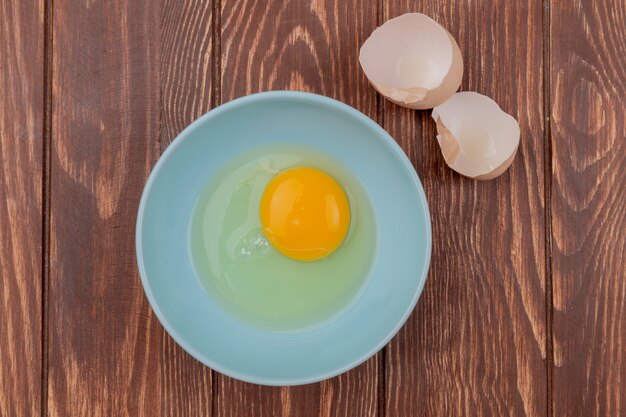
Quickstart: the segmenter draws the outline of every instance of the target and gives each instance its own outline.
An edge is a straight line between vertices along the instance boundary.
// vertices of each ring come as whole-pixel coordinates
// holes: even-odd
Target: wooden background
[[[273,416],[577,416],[626,416],[626,0],[308,0],[275,1],[245,0],[0,0],[0,389],[0,416]],[[424,293],[408,323],[385,349],[357,369],[322,383],[292,388],[267,388],[239,382],[207,369],[182,351],[157,322],[142,291],[135,262],[134,229],[136,210],[145,179],[162,151],[184,126],[216,105],[246,94],[277,88],[318,92],[354,106],[381,124],[406,151],[422,179],[431,209],[434,239],[432,264]],[[521,149],[511,169],[493,182],[478,182],[463,178],[446,167],[434,139],[435,128],[428,112],[408,111],[384,101],[369,87],[357,62],[358,48],[377,25],[409,10],[426,13],[444,25],[458,41],[466,62],[462,89],[486,93],[520,121],[522,132]]]

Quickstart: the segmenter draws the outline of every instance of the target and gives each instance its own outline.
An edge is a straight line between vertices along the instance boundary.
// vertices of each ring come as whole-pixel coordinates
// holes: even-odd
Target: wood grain
[[[626,1],[575,2],[554,0],[551,7],[551,39],[550,70],[552,105],[551,129],[552,137],[552,191],[551,195],[553,292],[554,296],[554,416],[622,416],[626,415],[626,242],[626,108]]]
[[[626,155],[626,1],[382,0],[374,3],[363,0],[260,1],[248,0],[157,0],[148,5],[132,0],[54,0],[51,31],[45,40],[44,1],[0,1],[0,226],[0,416],[40,416],[81,416],[440,416],[472,415],[531,416],[626,416]],[[137,273],[134,254],[135,215],[143,185],[158,156],[182,128],[218,102],[259,91],[278,89],[309,91],[333,97],[355,107],[381,123],[408,153],[423,182],[431,209],[434,239],[432,266],[424,294],[410,320],[385,351],[349,373],[322,383],[292,388],[271,388],[242,383],[210,371],[181,350],[165,332],[148,306]],[[511,169],[495,181],[478,182],[462,178],[446,167],[437,145],[430,113],[405,110],[379,99],[357,65],[358,48],[379,22],[409,11],[425,12],[443,24],[459,42],[466,63],[462,89],[486,93],[521,122],[521,149]],[[51,45],[51,155],[49,179],[45,173],[45,45]],[[44,258],[50,255],[48,311],[42,311]],[[50,254],[43,253],[44,224],[50,224]],[[50,218],[42,206],[49,183]]]
[[[314,92],[335,98],[351,105],[374,118],[377,112],[376,97],[359,70],[357,56],[360,45],[376,26],[377,10],[370,2],[331,0],[268,2],[229,0],[222,0],[221,21],[222,27],[221,50],[221,93],[223,101],[259,91],[287,89]],[[218,416],[355,416],[364,417],[377,415],[380,355],[355,370],[332,380],[297,388],[271,388],[242,383],[220,375],[218,389],[217,406]]]
[[[161,39],[158,47],[160,54],[160,84],[161,88],[160,115],[160,152],[164,151],[167,145],[190,123],[211,108],[213,75],[212,68],[212,3],[208,0],[165,0],[161,15]],[[183,351],[165,331],[161,329],[163,347],[161,351],[162,377],[161,391],[164,416],[191,416],[206,417],[212,415],[213,404],[212,371]]]
[[[212,2],[208,0],[164,0],[161,22],[160,63],[161,89],[161,151],[165,148],[188,124],[211,109],[211,102],[213,97],[212,42],[213,25]]]
[[[155,318],[144,295],[136,269],[134,235],[137,206],[146,179],[161,150],[182,127],[208,108],[210,94],[211,10],[208,2],[156,2],[149,5],[129,0],[100,2],[73,0],[54,1],[52,158],[51,171],[51,212],[49,376],[48,416],[208,416],[212,409],[211,373],[179,348],[169,337]]]
[[[518,118],[521,128],[520,150],[510,170],[496,180],[481,182],[461,177],[446,166],[435,139],[436,129],[429,112],[408,111],[388,102],[384,103],[384,125],[410,157],[424,185],[430,207],[433,230],[433,251],[430,272],[424,292],[413,315],[387,349],[385,416],[538,416],[547,414],[545,354],[546,341],[545,252],[542,63],[542,10],[539,2],[411,1],[386,1],[385,20],[410,11],[426,13],[442,24],[458,40],[464,59],[465,72],[461,90],[474,90],[492,97],[504,110]]]
[[[0,416],[39,416],[41,408],[42,344],[42,215],[44,84],[44,38],[43,1],[22,2],[15,0],[0,2],[0,268]]]

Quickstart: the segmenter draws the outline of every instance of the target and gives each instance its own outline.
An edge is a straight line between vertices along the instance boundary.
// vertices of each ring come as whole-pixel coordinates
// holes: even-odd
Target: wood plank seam
[[[211,47],[212,85],[210,101],[210,107],[213,109],[221,104],[221,82],[222,74],[221,55],[222,51],[221,46],[222,27],[221,20],[221,10],[222,4],[221,0],[212,0],[212,32]],[[219,379],[217,371],[211,370],[211,415],[216,416],[218,415]]]
[[[45,0],[44,5],[43,52],[44,66],[43,73],[44,77],[43,84],[43,132],[42,145],[43,149],[42,168],[42,241],[41,247],[42,265],[42,285],[41,310],[42,314],[41,337],[41,409],[40,413],[41,417],[47,417],[48,401],[48,335],[49,317],[48,313],[49,299],[50,242],[50,203],[51,169],[52,113],[52,68],[53,0]]]
[[[551,115],[551,71],[550,58],[551,46],[550,31],[551,7],[550,0],[543,0],[543,89],[544,121],[543,125],[544,137],[544,200],[545,234],[545,285],[546,309],[545,313],[546,339],[546,416],[554,417],[553,402],[553,381],[554,361],[553,338],[553,302],[552,279],[552,218],[551,214],[552,176],[552,160]]]
[[[386,417],[386,404],[387,398],[386,394],[387,390],[387,380],[386,376],[387,370],[387,347],[386,345],[381,349],[380,354],[377,397],[378,395],[377,412],[378,417]],[[385,107],[385,102],[380,94],[376,94],[376,110],[377,122],[381,127],[385,127],[384,117]],[[383,0],[378,0],[377,2],[376,23],[377,27],[381,26],[386,19],[385,10],[385,6]]]
[[[221,104],[221,79],[222,75],[221,60],[221,55],[222,51],[221,44],[221,33],[222,29],[221,18],[221,10],[222,4],[221,0],[213,0],[212,5],[212,24],[213,28],[212,39],[212,52],[211,59],[213,60],[212,65],[213,70],[212,75],[212,86],[211,109]]]

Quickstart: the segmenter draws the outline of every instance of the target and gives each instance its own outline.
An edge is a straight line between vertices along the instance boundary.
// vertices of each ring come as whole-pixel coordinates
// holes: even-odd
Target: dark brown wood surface
[[[622,416],[626,414],[626,57],[626,1],[508,0],[310,0],[157,0],[147,3],[130,0],[44,0],[28,2],[5,0],[0,7],[0,237],[0,416],[457,416]],[[433,223],[433,256],[428,281],[420,302],[406,325],[385,349],[358,368],[331,380],[296,388],[262,387],[237,381],[205,368],[174,343],[152,313],[139,283],[134,252],[135,215],[143,184],[160,153],[187,124],[216,105],[249,93],[279,89],[310,91],[338,99],[362,111],[383,126],[406,151],[424,184]],[[403,109],[381,99],[368,84],[357,63],[358,49],[377,24],[408,11],[424,12],[443,24],[458,41],[465,60],[462,89],[486,93],[521,122],[521,148],[510,170],[494,181],[479,182],[463,178],[446,167],[435,140],[435,128],[429,113]]]
[[[42,257],[43,217],[42,184],[44,165],[43,133],[44,129],[44,1],[30,1],[0,1],[0,416],[40,416],[42,400],[42,294]]]
[[[552,174],[551,178],[550,213],[552,220],[552,263],[554,358],[554,416],[626,416],[626,55],[626,1],[590,2],[573,2],[561,0],[554,2],[551,14],[550,85],[552,107],[551,128]]]
[[[197,2],[155,3],[152,8],[133,0],[95,1],[64,0],[53,2],[52,96],[51,227],[49,297],[47,416],[208,416],[212,409],[212,372],[194,360],[171,340],[153,314],[143,293],[136,268],[134,236],[135,217],[143,185],[154,163],[173,135],[211,106],[211,6]]]

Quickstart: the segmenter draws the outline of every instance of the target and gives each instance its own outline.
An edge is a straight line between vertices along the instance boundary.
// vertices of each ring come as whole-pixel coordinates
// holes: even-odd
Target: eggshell
[[[361,47],[359,58],[360,64],[371,84],[385,97],[398,105],[414,109],[429,109],[442,103],[452,96],[459,87],[463,74],[463,60],[457,42],[444,28],[428,16],[418,13],[408,13],[388,21],[374,31]]]
[[[520,135],[519,124],[512,116],[501,110],[497,103],[488,97],[474,92],[461,92],[455,94],[447,101],[433,109],[432,116],[437,125],[437,139],[446,163],[454,170],[465,176],[480,180],[486,180],[494,178],[502,174],[511,164],[516,154],[519,145]]]

